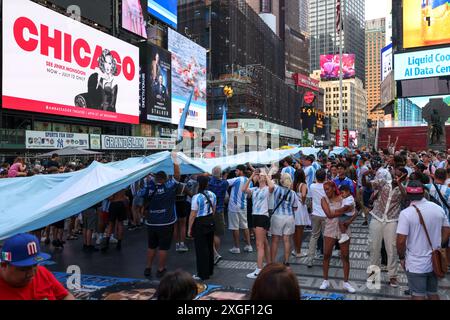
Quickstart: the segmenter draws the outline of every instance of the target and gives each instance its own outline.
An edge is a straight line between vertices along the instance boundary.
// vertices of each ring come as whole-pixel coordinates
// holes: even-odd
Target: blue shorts
[[[351,219],[353,217],[351,216],[343,215],[338,218],[339,219],[339,223],[343,223]]]
[[[424,297],[432,295],[438,295],[438,280],[436,276],[432,273],[434,272],[421,274],[417,273],[412,273],[407,271],[406,273],[408,281],[408,286],[411,292],[411,295],[420,297]]]

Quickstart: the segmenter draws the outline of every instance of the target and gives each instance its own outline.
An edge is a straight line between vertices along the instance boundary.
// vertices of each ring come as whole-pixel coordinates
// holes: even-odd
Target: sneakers
[[[136,225],[130,224],[129,228],[128,226],[128,231],[132,231],[136,230],[137,226],[136,228]]]
[[[251,245],[248,245],[244,247],[244,252],[248,252],[249,253],[253,252],[253,249]]]
[[[151,277],[151,268],[145,268],[144,272],[144,276],[147,277]]]
[[[103,240],[103,235],[101,234],[97,237],[96,244],[97,245],[101,245]]]
[[[256,279],[258,276],[260,271],[261,270],[257,268],[255,271],[249,274],[248,273],[246,277],[250,279]]]
[[[349,282],[344,282],[343,284],[343,288],[349,293],[355,293],[356,291],[350,284]]]
[[[180,243],[177,242],[176,245],[176,250],[175,248],[176,252],[177,252],[181,251],[179,250],[180,246]]]
[[[298,253],[297,253],[294,249],[291,253],[292,256],[296,258],[300,258],[304,256],[306,255],[301,253],[302,252]]]
[[[333,250],[332,255],[332,257],[339,258],[340,256],[339,250]]]
[[[179,242],[178,251],[181,252],[188,252],[189,250],[187,246],[182,242],[180,244]]]
[[[163,277],[167,272],[167,269],[165,268],[162,270],[158,270],[156,276],[159,278]]]
[[[340,244],[342,244],[348,241],[349,239],[350,241],[350,237],[345,233],[341,234],[341,237],[339,241],[337,242]]]
[[[118,242],[118,240],[112,235],[110,238],[110,243],[114,244]]]
[[[234,247],[230,249],[229,248],[229,252],[233,254],[239,254],[241,253],[239,248]]]
[[[222,258],[222,256],[218,255],[217,254],[214,258],[214,265],[217,265],[218,263]]]
[[[389,282],[389,285],[394,288],[395,288],[399,287],[399,284],[397,279],[395,278],[391,278]]]
[[[315,257],[317,259],[323,259],[324,257],[324,255],[319,251],[317,251]]]
[[[330,285],[330,284],[328,280],[324,280],[319,288],[321,290],[326,290]]]

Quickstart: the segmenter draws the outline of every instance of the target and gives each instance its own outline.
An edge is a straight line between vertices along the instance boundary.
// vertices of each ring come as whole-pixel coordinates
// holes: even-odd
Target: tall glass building
[[[339,53],[339,36],[336,32],[336,0],[309,0],[310,27],[311,37],[311,71],[320,69],[320,55]],[[344,26],[343,37],[343,53],[354,53],[356,56],[356,76],[365,83],[365,0],[341,0],[343,22]]]

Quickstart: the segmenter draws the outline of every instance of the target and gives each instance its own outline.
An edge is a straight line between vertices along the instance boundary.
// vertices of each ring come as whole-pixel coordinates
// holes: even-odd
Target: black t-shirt
[[[45,167],[49,168],[51,167],[55,167],[59,168],[59,164],[58,162],[51,159],[47,162],[47,166]]]

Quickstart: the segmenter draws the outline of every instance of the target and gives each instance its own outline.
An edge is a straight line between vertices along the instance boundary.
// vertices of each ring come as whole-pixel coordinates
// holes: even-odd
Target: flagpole
[[[343,95],[342,91],[343,81],[343,72],[342,53],[343,49],[342,36],[342,22],[343,14],[342,16],[343,2],[345,0],[341,0],[341,5],[339,15],[340,13],[339,30],[339,35],[340,43],[339,50],[340,62],[340,66],[339,87],[340,97],[339,118],[339,127],[340,133],[339,146],[343,148]]]

